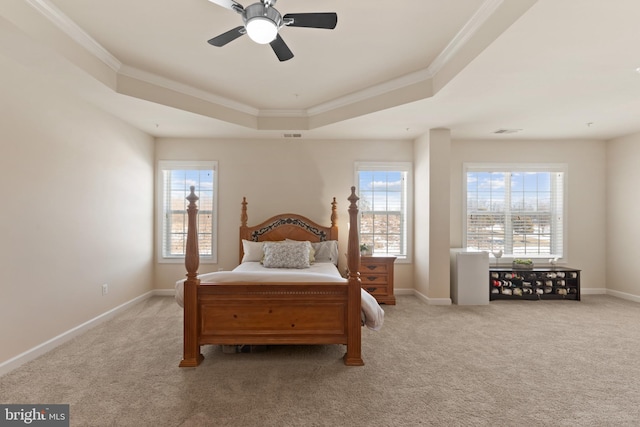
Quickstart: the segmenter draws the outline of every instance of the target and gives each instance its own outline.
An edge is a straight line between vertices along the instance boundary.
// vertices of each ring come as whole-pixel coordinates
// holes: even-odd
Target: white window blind
[[[364,163],[358,162],[356,166],[359,202],[359,223],[360,243],[365,244],[371,249],[373,255],[393,255],[402,260],[407,260],[409,256],[409,197],[411,164],[403,162],[386,162]]]
[[[199,198],[197,203],[198,209],[197,223],[198,227],[198,238],[201,261],[216,262],[216,246],[214,236],[216,222],[216,176],[217,162],[205,161],[184,162],[162,161],[159,164],[159,230],[158,234],[159,258],[160,262],[180,262],[185,258],[188,223],[187,210],[188,202],[185,198],[189,195],[191,186],[195,186],[195,193]]]
[[[465,245],[467,249],[493,252],[501,250],[504,257],[523,258],[561,258],[565,256],[565,197],[566,165],[549,164],[547,165],[465,165],[466,199],[466,212],[464,216]]]

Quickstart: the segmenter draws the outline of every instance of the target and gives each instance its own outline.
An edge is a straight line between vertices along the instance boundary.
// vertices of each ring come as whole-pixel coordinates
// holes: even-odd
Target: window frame
[[[200,263],[205,264],[217,264],[218,206],[218,162],[214,160],[207,161],[169,160],[159,160],[157,166],[156,189],[156,250],[158,263],[175,264],[184,263],[185,255],[165,256],[163,248],[164,240],[165,195],[164,180],[164,171],[169,170],[212,170],[213,172],[211,227],[212,232],[211,241],[211,255],[200,255]],[[200,216],[200,199],[197,203],[198,207],[198,216]],[[200,192],[196,188],[196,196]]]
[[[561,248],[561,254],[554,254],[550,255],[544,254],[540,255],[528,254],[524,255],[512,254],[507,254],[503,255],[502,260],[508,262],[516,258],[523,258],[542,261],[546,261],[553,257],[557,257],[559,262],[564,263],[568,258],[568,185],[569,178],[568,169],[568,164],[564,163],[463,163],[462,182],[462,245],[466,250],[468,247],[468,241],[467,236],[468,228],[468,187],[467,183],[469,172],[502,172],[517,173],[538,172],[559,173],[563,174],[561,183],[562,197],[560,204],[562,210],[561,231],[560,235],[562,239]],[[555,244],[551,243],[551,251]],[[502,246],[507,246],[505,241]],[[549,238],[553,241],[553,235]],[[553,179],[551,187],[553,188]]]
[[[391,172],[399,172],[404,173],[405,178],[404,187],[404,224],[405,254],[388,254],[391,256],[396,256],[396,263],[411,263],[413,247],[412,243],[413,235],[413,220],[412,216],[413,210],[413,166],[411,162],[394,161],[392,162],[368,161],[356,161],[354,168],[354,184],[358,190],[358,196],[361,197],[360,184],[360,172],[365,172],[369,171],[374,172],[384,171]],[[362,209],[359,203],[358,224],[358,232],[360,236]],[[379,256],[385,256],[385,254],[376,254]],[[374,252],[372,255],[377,256]]]

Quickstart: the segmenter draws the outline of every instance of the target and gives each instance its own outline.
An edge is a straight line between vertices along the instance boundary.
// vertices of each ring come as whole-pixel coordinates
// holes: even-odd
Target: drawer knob
[[[366,289],[367,291],[371,293],[376,291],[378,289],[374,287],[370,287]]]
[[[370,281],[374,281],[379,277],[375,276],[369,276],[366,278]]]

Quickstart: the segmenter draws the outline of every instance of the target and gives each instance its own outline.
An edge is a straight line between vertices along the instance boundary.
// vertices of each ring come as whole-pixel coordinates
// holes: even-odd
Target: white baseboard
[[[581,295],[602,295],[607,294],[607,292],[606,288],[581,288],[580,291]]]
[[[430,305],[452,305],[452,301],[451,298],[431,298],[423,294],[416,290],[411,290],[413,291],[413,295],[417,297],[417,298]]]
[[[629,293],[619,291],[605,288],[581,288],[581,295],[607,295],[635,302],[640,303],[640,295],[629,294]]]
[[[610,295],[615,297],[640,303],[640,296],[627,293],[614,290],[607,289],[606,292],[607,295]]]
[[[152,295],[157,296],[175,296],[175,289],[157,289],[151,292],[154,294]]]
[[[581,295],[608,295],[627,300],[640,303],[640,296],[604,288],[581,288]],[[394,294],[399,295],[412,295],[430,305],[452,305],[452,300],[449,298],[431,298],[414,289],[395,289]]]
[[[24,364],[50,351],[56,347],[64,343],[96,326],[112,318],[117,314],[134,305],[155,295],[164,295],[163,290],[153,290],[146,293],[120,305],[84,323],[65,332],[55,337],[0,364],[0,377]],[[174,295],[172,290],[171,295]]]

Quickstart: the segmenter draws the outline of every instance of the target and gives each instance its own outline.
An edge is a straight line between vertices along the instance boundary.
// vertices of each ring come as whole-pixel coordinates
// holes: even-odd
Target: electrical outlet
[[[107,285],[106,283],[102,285],[102,294],[103,296],[107,294],[108,292],[108,283]]]

